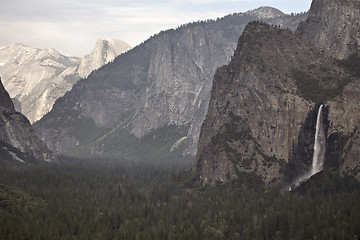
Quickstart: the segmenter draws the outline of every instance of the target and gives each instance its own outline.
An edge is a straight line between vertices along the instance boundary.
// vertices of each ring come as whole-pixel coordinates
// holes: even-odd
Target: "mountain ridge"
[[[127,125],[127,137],[135,136],[139,141],[154,131],[159,131],[163,129],[165,136],[168,128],[174,125],[180,128],[187,127],[188,131],[185,135],[179,133],[177,139],[172,139],[174,145],[176,141],[186,138],[183,151],[185,155],[195,155],[200,127],[206,114],[212,83],[212,77],[217,67],[223,65],[229,61],[244,27],[250,20],[258,20],[258,16],[245,13],[229,15],[216,21],[197,22],[184,25],[178,28],[160,32],[148,40],[117,58],[111,63],[104,66],[90,75],[86,82],[82,81],[75,85],[71,93],[65,96],[51,112],[34,126],[51,149],[58,152],[66,152],[74,148],[82,148],[85,155],[90,156],[94,153],[111,153],[104,142],[100,141],[102,135],[124,124],[124,119],[132,118]],[[81,128],[83,120],[103,133],[92,137],[93,142],[81,141],[82,136],[74,136],[69,129],[63,129],[57,132],[58,126],[69,126],[70,122]],[[300,20],[305,19],[304,15],[288,16],[272,19],[264,19],[272,24],[281,25],[287,28],[295,29]],[[124,155],[131,155],[132,153],[115,150],[113,157]],[[118,142],[122,141],[119,137],[124,135],[119,132],[112,136],[118,135]],[[62,117],[55,120],[56,116],[70,116]],[[67,144],[73,142],[72,147]],[[84,127],[81,131],[87,131]],[[170,153],[170,147],[166,151]]]
[[[120,53],[125,50],[126,45],[118,44],[115,40],[105,40],[99,41],[96,47],[104,52],[97,52],[93,51],[93,54],[84,56],[82,60],[80,58],[63,56],[59,51],[52,49],[42,49],[30,47],[20,43],[11,44],[0,49],[0,72],[3,78],[3,83],[8,90],[12,98],[17,99],[21,104],[19,109],[27,116],[31,123],[33,123],[38,120],[46,113],[50,111],[56,99],[63,95],[72,88],[73,85],[79,80],[81,76],[85,77],[93,70],[97,69],[103,64],[113,60],[116,54]],[[101,48],[101,43],[108,45],[106,48]],[[108,55],[107,59],[103,59],[103,55]],[[125,47],[121,49],[116,50],[117,47]],[[108,41],[112,41],[112,44],[107,44]],[[93,59],[90,62],[85,59]],[[91,67],[85,65],[91,63]]]

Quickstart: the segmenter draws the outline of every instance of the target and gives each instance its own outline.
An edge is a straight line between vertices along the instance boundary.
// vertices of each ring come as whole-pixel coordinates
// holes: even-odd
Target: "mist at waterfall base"
[[[288,191],[290,191],[296,188],[302,184],[304,182],[305,182],[314,175],[323,170],[324,161],[325,155],[325,140],[326,140],[322,113],[323,105],[321,104],[319,108],[317,116],[316,129],[315,135],[314,150],[311,169],[306,173],[298,178],[288,187]]]

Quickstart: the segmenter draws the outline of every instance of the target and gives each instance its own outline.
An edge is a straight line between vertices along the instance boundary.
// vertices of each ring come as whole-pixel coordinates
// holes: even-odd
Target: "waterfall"
[[[306,181],[311,177],[317,173],[323,170],[323,166],[325,157],[325,140],[326,140],[322,114],[323,105],[320,105],[317,116],[316,127],[315,135],[314,150],[312,161],[312,166],[309,172],[306,173],[295,180],[288,189],[290,191],[295,188],[299,186],[300,186],[300,184]]]
[[[316,126],[315,139],[314,148],[314,152],[312,161],[312,165],[310,177],[315,174],[323,170],[324,159],[325,155],[325,134],[322,117],[322,111],[323,105],[321,105],[318,112]]]

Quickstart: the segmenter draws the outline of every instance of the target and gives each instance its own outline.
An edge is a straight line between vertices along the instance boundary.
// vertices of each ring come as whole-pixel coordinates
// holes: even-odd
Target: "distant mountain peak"
[[[131,49],[131,46],[125,42],[121,40],[115,39],[103,39],[99,38],[96,42],[95,46],[93,50],[90,54],[84,56],[81,62],[78,70],[79,74],[82,78],[86,78],[91,72],[112,61],[119,55]]]
[[[69,90],[78,78],[75,74],[81,59],[74,58],[70,58],[60,54],[56,49],[41,49],[27,46],[21,43],[16,43],[0,49],[0,67],[3,83],[12,98],[17,98],[20,102],[22,106],[22,113],[27,116],[30,122],[34,122],[38,120],[51,109],[53,103],[58,97],[63,95],[65,91]]]
[[[98,38],[96,41],[96,45],[100,43],[109,43],[114,45],[116,44],[120,44],[124,45],[129,46],[127,43],[119,39],[111,38]]]
[[[19,47],[29,47],[27,45],[17,42],[18,43],[14,43],[9,46],[10,48],[14,47],[18,48]],[[4,46],[3,48],[5,48]]]
[[[68,57],[63,55],[57,50],[53,48],[47,49],[42,49],[31,47],[21,43],[16,43],[6,46],[0,48],[0,69],[3,79],[4,85],[12,98],[16,98],[21,104],[16,106],[21,106],[22,112],[29,120],[32,123],[42,118],[44,114],[50,111],[55,100],[62,96],[82,77],[88,76],[92,70],[97,69],[109,62],[114,60],[114,58],[130,48],[129,44],[117,39],[98,39],[93,52],[82,59],[74,57]]]
[[[246,12],[251,14],[263,19],[265,19],[276,18],[285,16],[286,14],[279,10],[275,8],[267,6],[263,6],[253,10]]]

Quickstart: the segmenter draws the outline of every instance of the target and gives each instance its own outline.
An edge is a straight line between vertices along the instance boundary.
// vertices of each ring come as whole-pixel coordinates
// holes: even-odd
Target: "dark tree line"
[[[277,190],[267,189],[256,175],[244,174],[238,180],[228,184],[214,187],[201,187],[196,184],[194,173],[184,170],[169,170],[148,166],[122,166],[112,163],[72,160],[58,165],[46,166],[41,165],[13,166],[2,167],[0,178],[0,239],[185,239],[360,239],[360,191],[359,184],[351,178],[340,178],[336,169],[332,169],[318,176],[294,192],[281,193]]]

